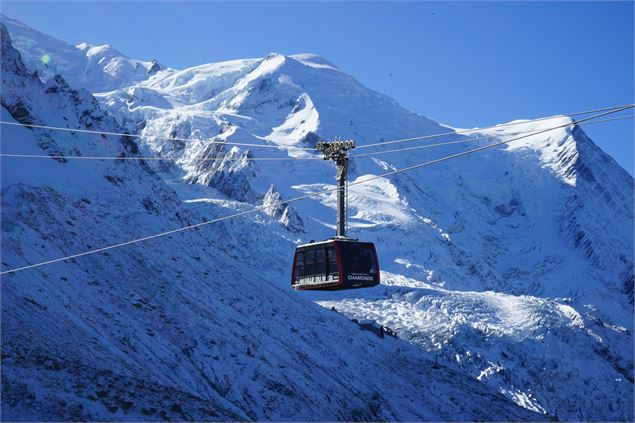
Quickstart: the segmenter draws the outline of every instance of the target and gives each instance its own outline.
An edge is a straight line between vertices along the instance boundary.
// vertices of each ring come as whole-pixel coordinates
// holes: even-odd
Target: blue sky
[[[485,126],[520,118],[529,118],[634,102],[634,2],[626,2],[249,2],[22,2],[2,1],[2,12],[48,34],[69,42],[109,43],[127,55],[141,59],[155,58],[172,67],[181,68],[209,62],[248,57],[261,57],[271,52],[287,54],[311,52],[327,58],[371,88],[392,96],[404,107],[457,127]],[[617,122],[586,126],[585,131],[633,175],[633,121]]]

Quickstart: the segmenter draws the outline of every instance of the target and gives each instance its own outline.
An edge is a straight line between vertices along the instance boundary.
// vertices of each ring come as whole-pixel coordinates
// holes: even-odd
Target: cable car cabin
[[[380,282],[379,264],[374,244],[369,242],[362,242],[346,239],[332,239],[324,241],[302,245],[296,248],[292,271],[292,288],[299,290],[337,290],[377,286]]]

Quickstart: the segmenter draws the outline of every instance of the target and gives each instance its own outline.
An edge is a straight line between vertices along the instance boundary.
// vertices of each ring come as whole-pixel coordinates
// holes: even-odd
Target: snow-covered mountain
[[[85,42],[74,46],[43,33],[5,15],[0,15],[0,22],[5,25],[12,36],[12,43],[21,53],[22,59],[29,69],[36,70],[43,78],[48,79],[58,74],[63,76],[70,85],[76,88],[83,88],[93,91],[101,91],[117,89],[148,78],[166,68],[155,60],[143,61],[129,58],[109,45],[93,45]]]
[[[424,170],[350,187],[350,233],[377,243],[387,283],[375,289],[337,294],[300,294],[357,318],[372,318],[397,330],[401,336],[462,366],[470,374],[495,387],[524,407],[573,419],[626,419],[632,411],[633,373],[632,323],[633,179],[587,138],[580,126],[530,138],[511,146]],[[313,154],[292,147],[307,147],[317,139],[353,138],[361,145],[376,141],[448,131],[425,117],[403,110],[393,100],[367,89],[320,57],[271,55],[263,59],[214,64],[167,74],[97,98],[128,129],[146,135],[145,154],[180,158],[166,177],[215,187],[230,198],[256,204],[272,186],[285,199],[333,187],[334,167],[322,161],[293,161],[277,167],[265,162],[233,161],[236,157],[307,157]],[[379,154],[353,159],[352,182],[466,149],[475,144],[469,141],[440,150],[424,149],[398,154]],[[336,195],[332,193],[289,206],[303,221],[302,241],[331,236]],[[181,143],[152,138],[168,134],[181,138],[258,143],[286,147],[278,152],[212,147],[204,141]],[[569,122],[564,117],[484,132],[500,139]],[[432,290],[432,296],[421,294],[422,283]],[[444,306],[437,307],[436,295],[443,295]],[[196,161],[208,157],[218,158],[215,163]],[[279,258],[287,264],[289,255]]]
[[[282,229],[264,214],[219,225],[209,232],[194,231],[145,247],[117,251],[33,272],[2,275],[2,420],[311,420],[412,420],[535,419],[534,414],[522,409],[452,367],[434,362],[433,357],[404,341],[378,338],[361,330],[347,318],[322,308],[272,284],[259,270],[292,243],[273,248],[264,245],[251,249],[253,270],[236,260],[242,245],[253,245],[259,239],[281,239]],[[2,269],[129,237],[190,224],[248,205],[226,200],[209,189],[204,192],[212,197],[204,209],[181,198],[143,161],[90,162],[67,158],[33,163],[8,160],[2,162]],[[68,126],[113,132],[123,130],[110,116],[105,115],[89,92],[72,90],[59,76],[44,84],[25,67],[2,26],[2,121]],[[138,147],[131,138],[55,132],[19,127],[2,127],[2,151],[43,152],[58,155],[138,157]]]
[[[42,94],[26,96],[18,81],[7,90],[3,72],[3,119],[30,120],[57,126],[124,129],[144,136],[138,144],[86,135],[61,135],[47,131],[2,128],[3,152],[49,152],[90,155],[138,154],[170,158],[155,165],[98,162],[97,168],[73,161],[42,163],[3,161],[3,269],[17,267],[264,205],[266,212],[96,256],[3,277],[3,335],[9,333],[11,390],[32,389],[15,382],[25,375],[35,375],[56,398],[68,387],[60,381],[70,373],[113,367],[111,378],[146,377],[189,397],[172,410],[197,409],[196,400],[212,398],[226,409],[218,418],[333,419],[538,419],[540,414],[521,414],[507,403],[492,410],[474,397],[497,391],[525,409],[570,420],[631,420],[633,403],[633,178],[591,141],[579,125],[557,130],[474,155],[350,187],[349,234],[376,242],[381,261],[383,284],[371,289],[335,293],[291,292],[287,286],[294,243],[333,235],[335,195],[326,193],[282,207],[277,201],[334,187],[334,167],[306,148],[321,139],[353,138],[359,146],[383,140],[447,132],[449,128],[400,107],[394,100],[367,88],[326,60],[315,55],[271,56],[204,65],[179,71],[168,69],[127,86],[93,88],[99,107],[87,93],[71,91],[59,78],[43,85],[33,76],[27,86],[65,101],[80,96],[100,118],[99,123],[78,121],[79,109],[70,116],[53,116],[40,106]],[[570,118],[557,118],[480,131],[496,138],[478,143],[457,135],[438,138],[466,142],[443,147],[382,154],[382,149],[354,149],[350,175],[352,182],[512,136],[569,122]],[[310,305],[310,300],[352,318],[370,318],[396,330],[403,341],[362,338],[341,315]],[[366,399],[378,392],[383,404],[362,406],[333,400],[351,389]],[[420,373],[414,362],[431,358],[448,374]],[[119,404],[112,418],[124,418],[139,403],[116,394],[131,410]],[[53,365],[27,359],[34,351],[45,350]],[[310,373],[282,359],[300,354]],[[87,407],[87,393],[79,389],[67,397]],[[69,367],[58,357],[67,355],[89,367]],[[27,405],[16,400],[11,412],[20,414]],[[112,386],[107,396],[91,395],[108,407]],[[78,330],[80,342],[70,342],[70,330]],[[277,148],[238,147],[231,143],[252,144]],[[186,418],[204,418],[207,414],[190,411]],[[46,324],[54,327],[51,338],[44,338]],[[55,379],[55,363],[66,370]],[[18,355],[21,345],[37,345]],[[350,414],[361,407],[371,414]]]

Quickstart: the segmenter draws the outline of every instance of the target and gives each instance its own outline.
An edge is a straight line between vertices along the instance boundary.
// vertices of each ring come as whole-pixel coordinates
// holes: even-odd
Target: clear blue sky
[[[392,96],[404,107],[457,127],[485,126],[520,118],[529,118],[634,102],[634,2],[390,2],[250,2],[22,2],[2,1],[3,13],[67,42],[109,43],[131,57],[142,59],[155,58],[171,67],[180,68],[221,60],[263,56],[271,52],[287,54],[311,52],[327,58],[371,88]],[[633,121],[586,126],[585,131],[633,175]]]

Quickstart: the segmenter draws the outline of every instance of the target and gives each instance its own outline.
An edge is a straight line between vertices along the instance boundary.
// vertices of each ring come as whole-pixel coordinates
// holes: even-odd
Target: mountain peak
[[[340,70],[337,66],[328,60],[318,55],[310,53],[305,53],[303,54],[295,54],[288,56],[291,58],[307,66],[315,68],[326,68],[334,70]]]
[[[80,50],[85,53],[88,58],[93,58],[94,56],[109,57],[119,57],[128,58],[124,54],[113,48],[110,44],[96,45],[84,42],[75,46]]]
[[[48,79],[60,74],[72,87],[85,88],[92,92],[98,92],[109,91],[131,85],[144,80],[156,73],[157,68],[150,72],[153,62],[132,59],[115,49],[110,44],[96,45],[84,42],[75,46],[40,32],[20,22],[5,15],[0,15],[0,21],[5,24],[12,38],[14,47],[20,52],[24,62],[30,69],[37,70],[41,78]],[[164,69],[163,65],[158,67]]]
[[[290,61],[295,63],[299,63],[307,67],[317,69],[330,69],[339,71],[338,67],[330,61],[316,54],[310,53],[306,53],[287,55],[275,52],[272,52],[263,58],[263,62],[266,62],[271,69],[278,69],[286,63]]]
[[[0,21],[6,26],[11,26],[15,28],[19,28],[37,33],[45,36],[47,35],[27,25],[22,22],[12,18],[8,16],[3,13],[0,13]]]

